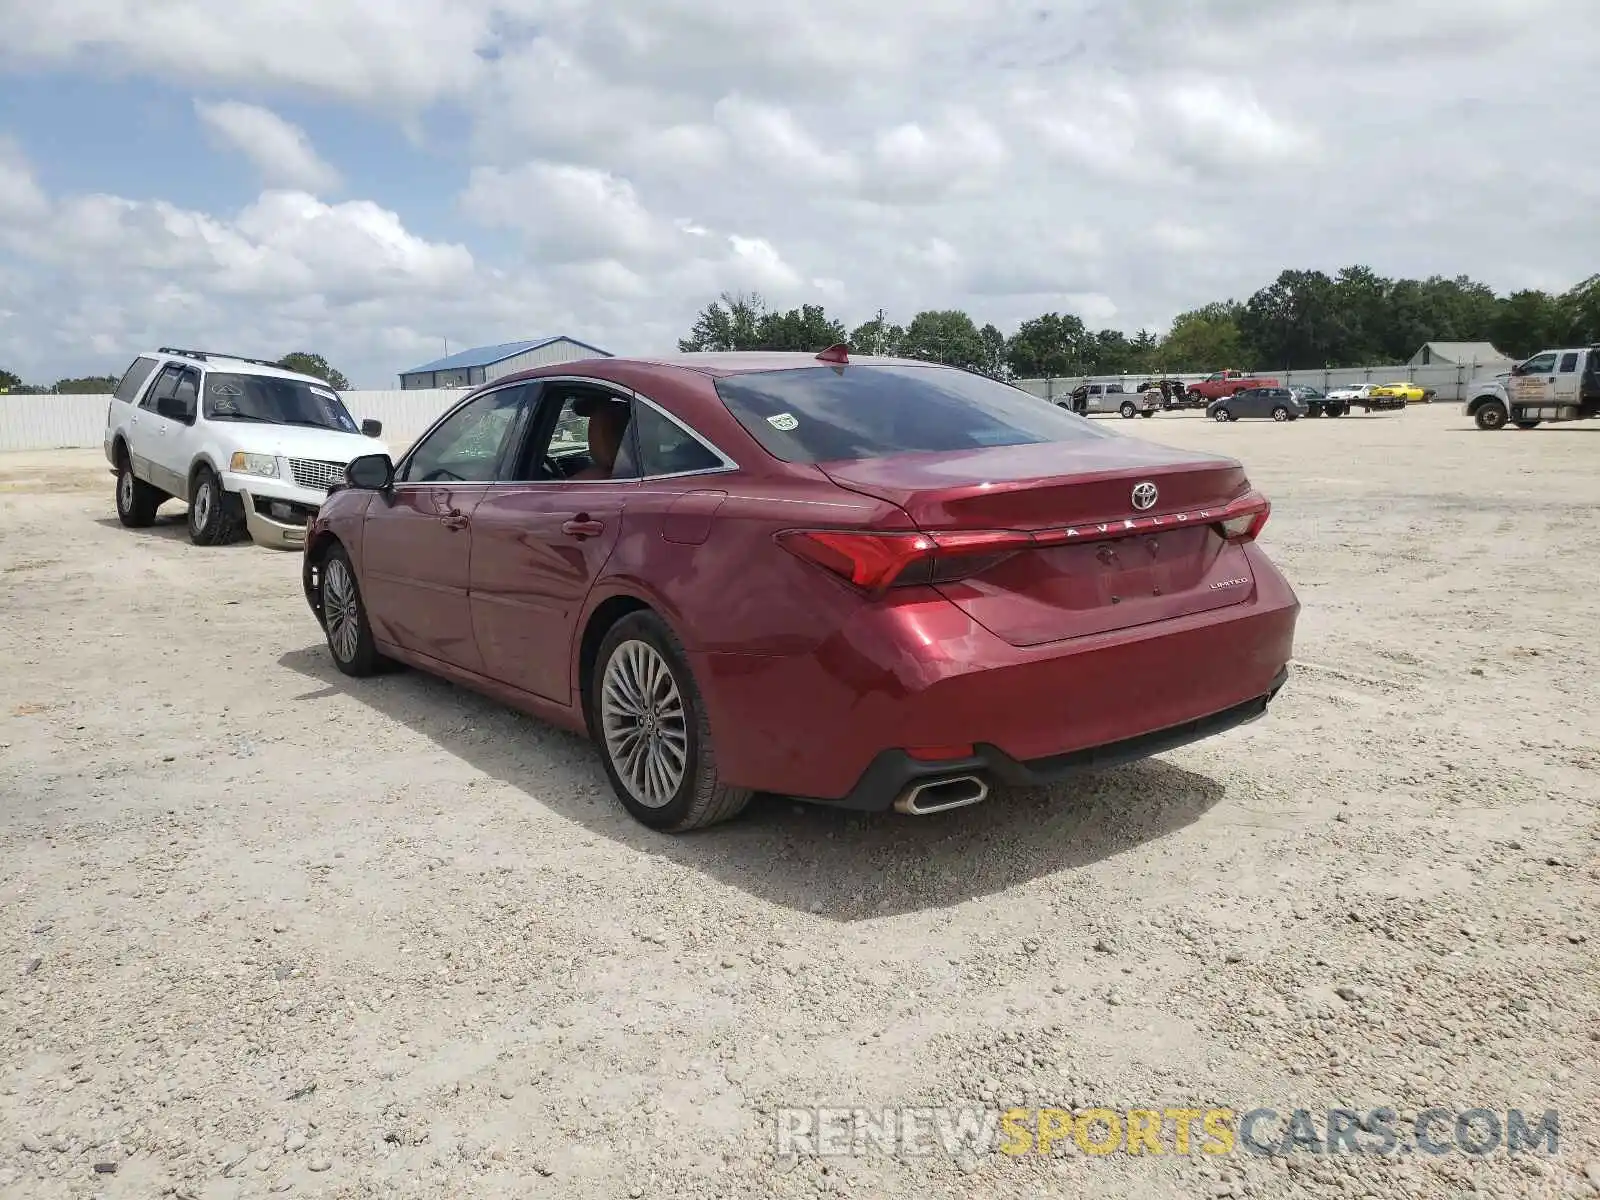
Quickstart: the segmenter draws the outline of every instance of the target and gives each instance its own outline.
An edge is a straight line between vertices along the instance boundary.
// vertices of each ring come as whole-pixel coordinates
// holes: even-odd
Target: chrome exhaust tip
[[[917,816],[926,815],[975,804],[987,799],[990,788],[984,780],[974,774],[922,781],[912,785],[896,799],[893,807],[897,812]]]

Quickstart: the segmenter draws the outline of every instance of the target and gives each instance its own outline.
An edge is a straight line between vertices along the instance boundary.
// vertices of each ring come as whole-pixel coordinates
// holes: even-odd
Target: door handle
[[[469,522],[468,518],[458,510],[452,510],[441,518],[441,522],[445,527],[454,531],[466,528]]]
[[[575,518],[562,522],[561,531],[566,534],[581,539],[589,537],[599,536],[604,530],[603,522],[590,518],[584,513]]]

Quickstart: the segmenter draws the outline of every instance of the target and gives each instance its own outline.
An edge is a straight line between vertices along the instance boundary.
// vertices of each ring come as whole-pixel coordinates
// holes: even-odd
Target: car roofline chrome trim
[[[743,468],[718,446],[657,402],[626,385],[590,376],[557,374],[491,382],[468,393],[438,416],[411,444],[394,466],[397,476],[418,446],[460,408],[484,396],[507,388],[549,383],[574,383],[597,387],[619,394],[648,407],[684,432],[717,458],[719,465],[714,467],[612,480],[573,480],[481,481],[486,484],[574,483],[581,484],[608,483],[628,483],[736,472]],[[393,487],[438,486],[414,481],[397,481]]]

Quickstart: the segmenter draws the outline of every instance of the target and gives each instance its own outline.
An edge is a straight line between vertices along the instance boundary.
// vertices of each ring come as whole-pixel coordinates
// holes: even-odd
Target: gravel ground
[[[483,1196],[487,1197],[1416,1196],[1600,1194],[1600,932],[1600,652],[1596,644],[1600,424],[1480,435],[1450,406],[1391,415],[1217,426],[1185,413],[1117,426],[1120,433],[1240,455],[1276,505],[1263,539],[1304,601],[1295,674],[1267,721],[1139,765],[929,819],[855,817],[763,799],[734,825],[672,840],[626,819],[587,744],[417,673],[353,682],[335,673],[298,589],[298,557],[250,547],[193,548],[177,515],[145,533],[120,529],[99,451],[0,456],[0,1196]],[[1066,1140],[1053,1155],[775,1156],[775,1110],[813,1104],[1291,1108],[1560,1110],[1560,1155],[1086,1155]]]

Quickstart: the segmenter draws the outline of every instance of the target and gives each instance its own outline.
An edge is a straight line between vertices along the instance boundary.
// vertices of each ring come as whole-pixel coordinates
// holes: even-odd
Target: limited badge
[[[792,414],[786,412],[767,417],[768,423],[777,430],[786,432],[797,429],[799,422]]]

